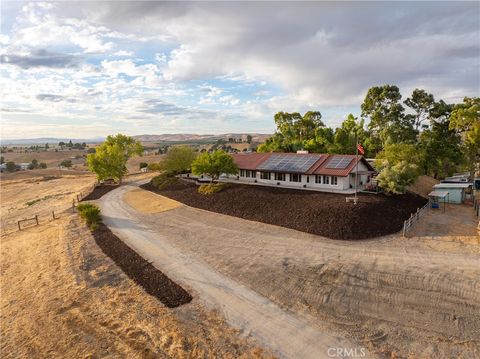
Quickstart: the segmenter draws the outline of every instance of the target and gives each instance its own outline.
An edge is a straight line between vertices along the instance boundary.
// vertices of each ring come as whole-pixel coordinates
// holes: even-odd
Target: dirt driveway
[[[185,261],[208,264],[216,274],[229,278],[262,295],[298,318],[313,322],[325,338],[313,347],[332,344],[326,338],[345,337],[354,342],[356,347],[364,347],[377,354],[423,357],[474,357],[479,355],[480,311],[480,258],[477,245],[463,243],[458,246],[446,247],[434,240],[403,239],[395,235],[378,239],[352,242],[331,240],[279,227],[244,220],[183,206],[156,213],[149,210],[142,213],[141,206],[122,205],[122,194],[129,189],[125,187],[106,196],[103,202],[108,224],[114,224],[114,231],[121,233],[134,228],[149,236],[142,238],[148,244],[140,250],[147,251],[158,247],[165,251],[180,250],[179,258],[185,260],[169,266],[167,273],[180,270]],[[281,338],[277,342],[263,343],[273,347],[282,343]],[[151,198],[159,201],[163,198],[151,193]],[[214,285],[219,277],[211,280],[210,285]],[[266,300],[265,309],[273,305]],[[113,202],[116,208],[108,208]]]
[[[101,202],[104,221],[114,233],[179,284],[194,291],[197,297],[209,305],[219,309],[231,325],[242,330],[247,335],[251,335],[260,343],[282,358],[328,358],[327,353],[330,348],[350,348],[364,351],[368,355],[364,348],[351,341],[323,332],[316,324],[313,317],[293,315],[285,311],[271,301],[245,286],[238,283],[223,275],[206,264],[200,258],[172,246],[166,238],[154,230],[152,221],[144,221],[144,215],[151,212],[151,206],[144,201],[134,201],[128,191],[139,191],[132,186],[124,186],[102,197]],[[189,207],[181,206],[170,210],[161,205],[157,214],[169,214]],[[153,201],[162,201],[163,197],[152,197]],[[131,206],[124,206],[124,198]],[[133,206],[145,212],[135,211]],[[147,192],[142,192],[139,196],[145,196]],[[179,230],[176,235],[182,235]],[[183,226],[190,225],[183,222]]]

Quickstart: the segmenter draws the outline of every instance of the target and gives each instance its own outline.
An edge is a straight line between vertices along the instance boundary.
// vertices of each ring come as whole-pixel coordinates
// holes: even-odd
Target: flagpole
[[[358,134],[356,134],[356,166],[355,183],[355,196],[354,203],[356,206],[357,200],[357,191],[358,173]]]

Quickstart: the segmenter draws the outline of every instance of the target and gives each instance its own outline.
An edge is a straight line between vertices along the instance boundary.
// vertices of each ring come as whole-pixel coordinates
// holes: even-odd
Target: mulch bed
[[[149,294],[157,298],[167,307],[172,308],[188,303],[192,300],[192,296],[184,289],[170,279],[159,270],[139,255],[111,232],[109,228],[103,224],[99,224],[96,230],[94,230],[93,235],[97,244],[105,254],[109,257],[122,269],[125,274],[144,289]]]
[[[102,196],[115,189],[119,187],[119,185],[100,185],[93,188],[95,189],[80,201],[83,201],[96,200],[101,198]]]
[[[347,203],[345,199],[346,195],[271,187],[234,184],[218,193],[208,196],[200,195],[195,184],[180,181],[164,190],[159,190],[149,183],[141,186],[146,189],[194,207],[251,220],[285,227],[334,239],[366,239],[396,233],[402,229],[404,220],[409,218],[411,214],[426,203],[426,199],[410,192],[404,195],[366,194],[359,194],[359,201],[356,206],[351,202]]]

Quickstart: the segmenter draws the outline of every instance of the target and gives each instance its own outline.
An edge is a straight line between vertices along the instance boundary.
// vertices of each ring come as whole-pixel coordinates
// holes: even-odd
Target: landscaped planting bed
[[[130,278],[144,289],[149,294],[159,299],[166,307],[173,308],[192,301],[191,295],[184,289],[170,279],[159,270],[139,255],[116,236],[112,233],[108,227],[100,223],[93,233],[96,242],[103,252],[115,262],[123,271]]]
[[[217,193],[208,196],[199,194],[195,184],[180,181],[166,189],[159,190],[149,183],[142,187],[191,206],[211,211],[239,217],[250,220],[277,225],[334,239],[366,239],[396,233],[402,229],[404,220],[426,203],[426,198],[410,193],[404,195],[366,194],[359,194],[359,200],[356,206],[351,202],[346,202],[345,195],[311,191],[261,186],[235,184]]]
[[[119,187],[119,185],[99,185],[94,188],[95,189],[80,201],[83,201],[96,200],[101,198],[102,196],[115,189]]]

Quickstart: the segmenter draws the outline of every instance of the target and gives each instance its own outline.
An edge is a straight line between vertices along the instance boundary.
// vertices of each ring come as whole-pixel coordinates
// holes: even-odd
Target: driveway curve
[[[273,302],[242,284],[231,279],[220,273],[198,258],[172,245],[162,232],[151,226],[151,222],[145,220],[145,214],[137,211],[123,201],[125,193],[136,189],[136,184],[123,186],[103,196],[100,201],[105,224],[124,242],[174,280],[198,294],[199,298],[208,305],[217,309],[223,314],[229,324],[256,339],[260,345],[267,347],[280,357],[285,358],[328,358],[345,349],[366,354],[361,357],[371,357],[363,346],[341,337],[324,332],[315,324],[316,320],[306,315],[295,315],[286,311]],[[170,230],[168,235],[173,235]],[[182,226],[188,226],[187,222]]]

